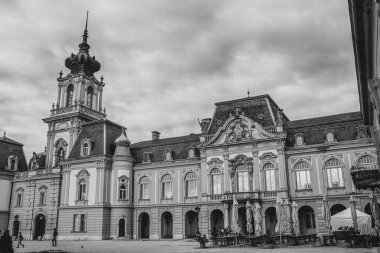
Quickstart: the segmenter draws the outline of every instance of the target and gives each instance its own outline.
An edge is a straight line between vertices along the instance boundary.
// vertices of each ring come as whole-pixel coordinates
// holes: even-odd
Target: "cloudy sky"
[[[102,69],[94,75],[98,78],[103,74],[106,84],[103,97],[104,105],[107,109],[108,119],[127,126],[129,138],[134,142],[151,139],[151,130],[160,131],[162,138],[201,132],[196,120],[212,116],[215,102],[246,97],[248,87],[252,95],[270,94],[291,120],[320,116],[359,110],[359,105],[347,0],[272,0],[197,0],[185,1],[181,0],[61,1],[42,0],[16,1],[1,0],[0,5],[0,131],[7,131],[7,136],[23,143],[27,159],[33,151],[42,151],[46,143],[47,126],[40,120],[49,114],[52,103],[56,101],[58,72],[62,69],[65,76],[69,71],[64,65],[64,60],[73,53],[77,53],[84,27],[86,10],[89,10],[89,36],[90,52],[102,65]]]

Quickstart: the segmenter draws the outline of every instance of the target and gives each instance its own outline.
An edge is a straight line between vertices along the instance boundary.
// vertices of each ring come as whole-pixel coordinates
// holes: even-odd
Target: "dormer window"
[[[81,146],[81,156],[86,157],[84,156],[89,156],[91,152],[92,145],[92,141],[89,139],[84,139],[83,141],[82,139]]]
[[[18,169],[18,157],[14,155],[10,156],[8,158],[8,166],[9,170],[13,171],[17,171]]]
[[[333,132],[327,132],[326,137],[326,142],[334,142],[335,141],[335,137]]]
[[[296,134],[295,137],[295,142],[296,146],[300,146],[305,145],[304,140],[304,138],[303,134]]]
[[[190,147],[188,150],[188,158],[195,158],[196,154],[195,156],[195,148],[194,147]]]
[[[152,162],[152,153],[148,152],[144,152],[143,155],[143,162],[145,163]]]
[[[368,138],[367,130],[366,126],[362,125],[360,126],[358,126],[357,129],[357,139],[363,139]]]
[[[173,152],[171,151],[167,151],[165,154],[165,159],[163,160],[168,161],[172,161],[173,159]]]

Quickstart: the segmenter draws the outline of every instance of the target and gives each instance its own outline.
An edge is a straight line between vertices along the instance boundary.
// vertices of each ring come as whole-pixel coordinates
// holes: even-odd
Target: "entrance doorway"
[[[309,206],[302,206],[298,211],[299,224],[300,232],[301,235],[306,234],[312,234],[316,233],[316,226],[314,210]]]
[[[210,228],[212,232],[214,232],[220,230],[220,228],[224,228],[224,215],[222,211],[218,209],[216,209],[212,211],[210,215]]]
[[[195,237],[197,230],[197,214],[194,212],[196,211],[188,211],[185,215],[185,238],[195,238]]]
[[[119,230],[118,237],[125,237],[125,218],[124,220],[123,218],[119,220]]]
[[[139,215],[138,224],[138,230],[139,232],[138,236],[140,239],[149,238],[149,225],[150,227],[149,215],[146,213],[144,212]]]
[[[173,217],[171,213],[169,212],[164,212],[161,216],[161,238],[173,238]]]
[[[273,236],[275,233],[275,229],[277,222],[276,212],[276,208],[274,207],[270,207],[266,209],[265,214],[265,222],[266,234]]]
[[[17,214],[14,218],[13,224],[12,235],[13,236],[16,238],[18,238],[19,231],[20,229],[20,224],[19,217]]]
[[[35,240],[42,239],[45,233],[45,229],[46,221],[45,216],[42,214],[38,214],[35,219],[35,226],[34,235],[33,239]]]

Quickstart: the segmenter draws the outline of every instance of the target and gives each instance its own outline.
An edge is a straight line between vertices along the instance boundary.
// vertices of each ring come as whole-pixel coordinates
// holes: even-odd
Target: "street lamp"
[[[199,218],[200,208],[198,204],[195,208],[195,211],[197,215],[197,230],[196,234],[200,234],[199,229]]]

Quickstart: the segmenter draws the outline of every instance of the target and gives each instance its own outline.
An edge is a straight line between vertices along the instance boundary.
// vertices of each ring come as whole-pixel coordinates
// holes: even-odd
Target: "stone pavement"
[[[25,248],[15,248],[15,253],[24,252],[38,252],[42,250],[47,250],[51,249],[56,250],[62,250],[73,253],[104,253],[108,252],[119,253],[125,253],[130,252],[143,253],[147,252],[162,253],[180,252],[182,253],[193,252],[212,253],[216,252],[221,253],[231,253],[235,252],[244,253],[260,252],[273,253],[295,253],[299,252],[322,253],[338,253],[342,252],[357,253],[380,253],[380,248],[347,248],[342,245],[338,246],[324,247],[308,245],[298,246],[291,246],[273,249],[264,249],[256,247],[221,247],[215,248],[209,247],[205,249],[199,249],[199,243],[193,240],[186,239],[182,240],[159,240],[155,241],[151,240],[118,240],[96,241],[58,241],[58,247],[51,247],[51,241],[24,241]],[[17,247],[17,242],[14,242],[14,247]]]

